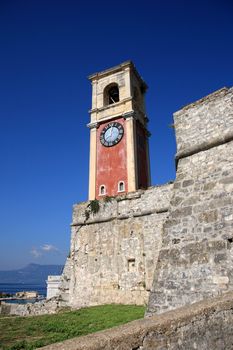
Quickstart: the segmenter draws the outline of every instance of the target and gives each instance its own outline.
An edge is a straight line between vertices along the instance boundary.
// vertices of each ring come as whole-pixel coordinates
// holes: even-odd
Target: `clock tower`
[[[150,184],[150,171],[149,160],[148,139],[149,133],[147,129],[148,118],[146,117],[145,110],[144,97],[147,86],[138,73],[134,65],[130,60],[117,66],[92,75],[88,78],[92,81],[92,108],[90,112],[91,121],[88,125],[90,129],[90,157],[89,180],[89,200],[99,199],[105,196],[114,196],[135,191],[140,188],[147,188]]]

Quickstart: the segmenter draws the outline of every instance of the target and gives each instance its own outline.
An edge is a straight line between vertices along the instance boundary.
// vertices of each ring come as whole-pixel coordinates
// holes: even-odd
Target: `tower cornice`
[[[146,91],[148,87],[144,80],[143,79],[138,72],[134,64],[131,60],[128,60],[118,65],[108,69],[98,72],[92,74],[87,78],[93,82],[102,78],[106,76],[111,75],[120,71],[125,70],[128,68],[132,71],[133,71],[136,76],[140,82],[143,89]]]
[[[88,76],[88,79],[92,81],[93,80],[95,80],[101,77],[115,73],[123,69],[124,68],[129,67],[133,65],[133,62],[129,60],[118,65],[107,69],[99,72],[94,73]]]
[[[89,112],[89,114],[99,112],[101,112],[105,110],[114,108],[129,101],[132,101],[132,96],[125,98],[118,102],[114,103],[114,105],[112,104],[105,106],[97,108],[91,109],[87,112]]]

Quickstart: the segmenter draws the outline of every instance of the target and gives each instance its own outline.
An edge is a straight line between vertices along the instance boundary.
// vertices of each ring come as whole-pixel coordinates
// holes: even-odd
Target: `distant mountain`
[[[35,264],[31,263],[25,267],[17,270],[4,271],[0,271],[0,283],[13,283],[36,284],[44,284],[47,279],[48,275],[59,275],[61,274],[63,269],[63,265],[43,265]]]

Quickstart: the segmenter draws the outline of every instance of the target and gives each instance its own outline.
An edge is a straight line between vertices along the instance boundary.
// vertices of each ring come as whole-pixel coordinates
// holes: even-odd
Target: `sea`
[[[8,293],[11,294],[15,294],[16,292],[25,291],[37,291],[39,295],[41,298],[45,298],[46,296],[46,284],[33,284],[15,283],[0,283],[0,292]],[[31,299],[29,300],[12,300],[8,302],[15,303],[19,303],[34,302],[37,300]]]

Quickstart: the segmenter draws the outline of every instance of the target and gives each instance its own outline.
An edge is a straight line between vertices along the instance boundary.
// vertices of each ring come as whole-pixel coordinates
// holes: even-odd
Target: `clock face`
[[[124,133],[124,129],[122,125],[120,123],[116,122],[112,122],[108,124],[107,124],[102,131],[100,137],[100,141],[104,146],[109,147],[116,145],[122,138]]]

